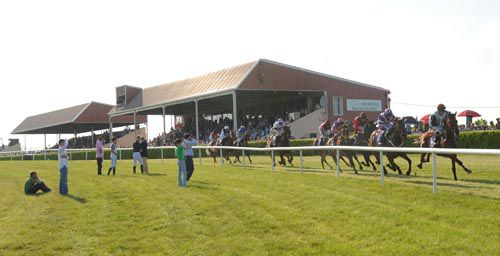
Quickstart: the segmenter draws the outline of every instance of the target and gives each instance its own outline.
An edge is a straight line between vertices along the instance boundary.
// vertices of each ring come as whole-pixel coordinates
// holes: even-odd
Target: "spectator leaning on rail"
[[[68,193],[68,184],[67,186],[68,178],[68,155],[66,154],[66,150],[68,147],[68,141],[63,139],[62,139],[60,140],[59,141],[59,147],[57,151],[58,157],[58,163],[60,175],[59,189],[59,193],[62,195],[67,195]]]
[[[448,115],[448,113],[444,104],[439,104],[437,107],[437,111],[431,116],[430,125],[433,129],[435,132],[431,139],[430,146],[433,147],[437,144],[445,128],[444,126],[444,122]]]
[[[392,127],[393,127],[392,122],[393,121],[395,117],[391,109],[390,108],[386,108],[383,112],[378,115],[377,124],[377,128],[381,131],[378,136],[377,141],[378,145],[382,145],[385,141],[386,134],[391,131]]]
[[[103,152],[103,137],[101,136],[100,135],[95,145],[96,149],[96,158],[97,164],[98,170],[97,168],[98,175],[101,175],[102,173]]]
[[[34,195],[40,190],[41,190],[45,193],[51,192],[51,189],[47,187],[45,183],[39,179],[39,178],[36,172],[31,172],[30,175],[29,179],[26,181],[25,185],[24,190],[27,195]]]
[[[117,155],[116,144],[116,140],[117,140],[114,136],[112,139],[112,144],[111,142],[110,148],[111,152],[110,153],[111,165],[107,173],[108,177],[109,176],[111,171],[113,171],[113,175],[117,174],[116,173]]]
[[[189,181],[194,171],[193,155],[194,155],[192,147],[193,146],[198,144],[198,141],[192,138],[191,134],[185,134],[183,143],[185,160],[186,163],[187,181]]]
[[[140,164],[141,173],[144,173],[143,163],[141,155],[141,142],[140,144],[141,137],[139,136],[137,136],[136,140],[133,144],[133,172],[135,175],[136,171],[136,166],[138,161]]]

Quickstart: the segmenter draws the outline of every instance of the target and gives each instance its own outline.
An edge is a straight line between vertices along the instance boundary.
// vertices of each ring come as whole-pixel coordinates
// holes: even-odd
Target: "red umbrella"
[[[470,110],[466,110],[458,114],[458,116],[473,117],[480,117],[482,116],[478,113],[474,111]]]
[[[431,116],[431,114],[426,114],[428,115],[425,115],[419,120],[422,121],[425,125],[429,123],[429,120]]]

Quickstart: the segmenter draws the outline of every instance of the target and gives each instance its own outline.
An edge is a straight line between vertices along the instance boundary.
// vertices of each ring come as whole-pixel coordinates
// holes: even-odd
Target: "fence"
[[[345,146],[313,146],[291,147],[259,148],[247,147],[217,146],[194,146],[193,149],[198,149],[199,163],[202,164],[202,150],[209,149],[219,149],[221,160],[221,167],[224,167],[223,150],[237,150],[242,151],[242,168],[246,169],[245,152],[255,151],[260,152],[270,152],[272,160],[272,171],[275,172],[275,151],[299,151],[300,163],[300,173],[303,173],[303,151],[336,151],[337,163],[339,163],[340,151],[355,151],[359,152],[366,151],[379,153],[380,161],[380,184],[384,185],[384,165],[383,152],[390,152],[415,153],[427,153],[432,154],[433,182],[433,193],[437,193],[437,167],[436,156],[439,154],[464,154],[487,155],[500,155],[500,149],[466,149],[424,148],[377,147]],[[9,158],[15,161],[20,155],[20,160],[25,160],[25,156],[29,156],[35,161],[35,155],[43,154],[43,160],[47,160],[48,153],[58,151],[53,149],[51,150],[28,151],[26,152],[20,151],[4,152],[0,153],[0,157]],[[73,152],[85,152],[85,160],[88,160],[89,153],[95,154],[94,149],[67,149],[71,161]],[[155,147],[149,149],[159,149],[162,162],[164,161],[164,149],[174,150],[175,146],[165,146],[163,147]],[[118,159],[122,160],[122,152],[133,150],[130,148],[118,148]],[[340,178],[340,164],[336,165],[336,175]]]

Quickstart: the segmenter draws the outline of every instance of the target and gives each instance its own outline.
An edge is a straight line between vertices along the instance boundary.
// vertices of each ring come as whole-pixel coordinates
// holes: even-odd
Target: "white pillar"
[[[44,149],[47,149],[46,138],[46,134],[44,134]]]
[[[91,143],[90,148],[93,148],[94,146],[94,127],[92,127],[91,134]]]
[[[198,104],[198,99],[195,99],[195,116],[196,132],[196,139],[199,140],[199,121]]]
[[[237,124],[237,106],[236,95],[236,91],[233,91],[232,95],[233,109],[233,129],[236,130],[238,129]]]
[[[136,121],[137,123],[136,118],[136,111],[134,111],[133,119],[134,123],[134,139],[137,138],[137,126]]]
[[[113,127],[112,118],[110,115],[109,120],[109,140],[111,143],[111,139],[113,138],[113,131],[112,133]]]
[[[77,133],[75,129],[74,132],[74,143],[73,148],[76,148],[77,142]]]

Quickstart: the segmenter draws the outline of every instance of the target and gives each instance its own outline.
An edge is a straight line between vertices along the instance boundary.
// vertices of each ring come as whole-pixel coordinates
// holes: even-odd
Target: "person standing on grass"
[[[189,181],[194,171],[193,155],[194,155],[192,147],[193,146],[199,144],[197,143],[199,142],[192,138],[191,134],[187,133],[184,136],[184,142],[183,142],[185,161],[186,163],[187,181]]]
[[[141,137],[139,136],[137,136],[136,140],[133,145],[133,159],[134,163],[133,168],[133,172],[135,175],[136,171],[136,165],[138,161],[140,164],[141,173],[144,173],[143,167],[143,163],[141,155],[141,145],[140,141]]]
[[[25,194],[30,195],[36,195],[36,193],[40,190],[41,190],[45,193],[51,192],[51,189],[47,187],[45,183],[38,178],[37,172],[31,172],[30,175],[29,179],[26,181],[24,191],[25,189]]]
[[[60,176],[59,191],[60,195],[67,195],[68,193],[68,184],[67,186],[68,178],[68,155],[66,154],[66,150],[68,147],[68,141],[60,138],[59,142],[59,146],[57,151],[58,155],[58,160]]]
[[[178,160],[178,182],[180,187],[185,187],[187,183],[186,162],[185,163],[184,151],[184,147],[182,141],[182,139],[177,139],[175,142],[176,149],[175,150],[175,154]]]
[[[144,174],[148,174],[148,165],[147,161],[148,157],[148,146],[147,142],[144,137],[141,137],[141,149],[140,154],[142,158],[143,166],[143,171]]]
[[[103,151],[103,137],[101,136],[100,135],[95,145],[96,149],[96,158],[98,170],[97,171],[100,176],[102,173]]]
[[[111,171],[113,171],[113,175],[115,175],[116,169],[117,159],[116,142],[117,139],[114,136],[112,139],[112,142],[110,146],[111,154],[110,152],[111,166],[108,171],[107,174],[109,176]]]

